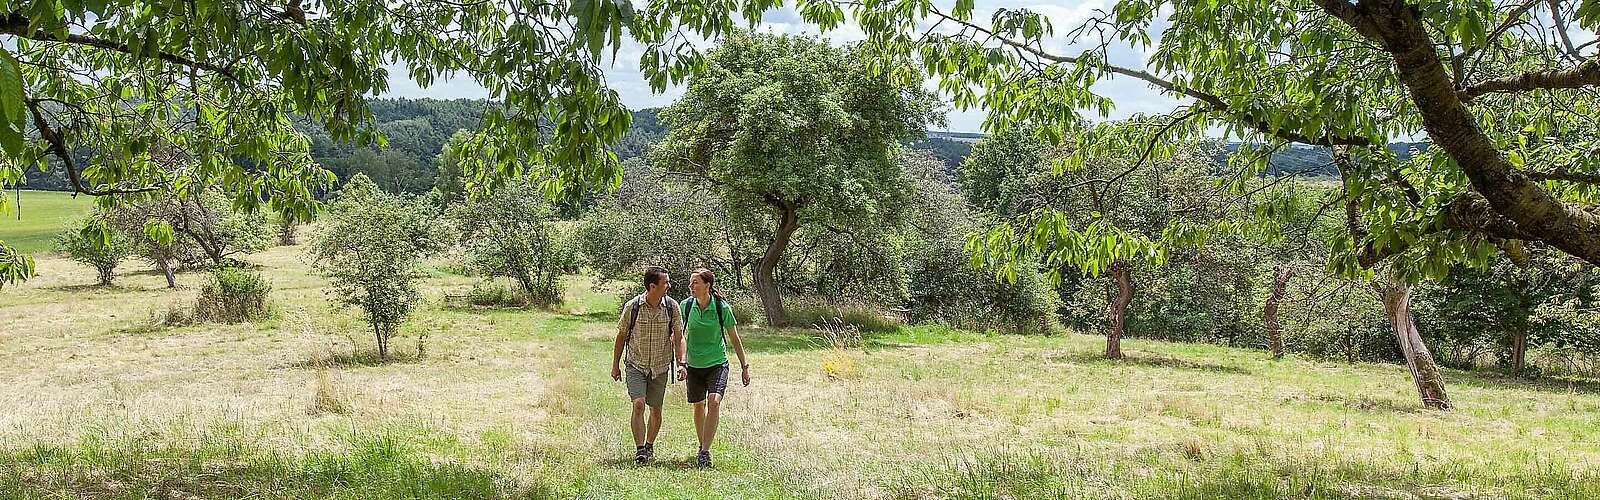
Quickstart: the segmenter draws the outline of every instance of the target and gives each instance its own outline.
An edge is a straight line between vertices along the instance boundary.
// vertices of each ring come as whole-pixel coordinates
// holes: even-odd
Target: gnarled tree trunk
[[[753,279],[754,288],[760,299],[768,326],[779,327],[788,326],[788,319],[774,278],[775,270],[798,227],[798,207],[792,203],[776,203],[779,217],[774,236],[762,258],[757,262]]]
[[[1464,102],[1482,94],[1505,91],[1524,91],[1542,88],[1580,88],[1594,85],[1600,78],[1600,61],[1591,60],[1570,69],[1527,73],[1458,88],[1458,82],[1449,73],[1415,5],[1397,0],[1366,0],[1354,3],[1342,0],[1318,0],[1324,10],[1355,28],[1363,37],[1378,43],[1392,56],[1400,83],[1406,87],[1421,122],[1433,144],[1455,160],[1474,188],[1502,218],[1479,217],[1481,227],[1468,228],[1501,237],[1543,241],[1592,264],[1600,265],[1600,216],[1567,204],[1542,187],[1528,170],[1515,168],[1478,125],[1478,119]]]
[[[1278,310],[1286,290],[1287,285],[1294,273],[1292,267],[1279,264],[1274,271],[1274,283],[1271,295],[1267,299],[1264,310],[1264,324],[1266,328],[1271,351],[1274,359],[1281,359],[1285,353],[1282,340],[1282,327],[1278,317]]]
[[[1396,332],[1397,340],[1412,375],[1423,404],[1430,409],[1447,410],[1451,408],[1451,404],[1446,393],[1441,371],[1422,339],[1410,314],[1409,308],[1410,292],[1409,287],[1402,282],[1397,281],[1386,285],[1373,284],[1381,295],[1386,314]]]
[[[1120,345],[1120,341],[1124,333],[1126,320],[1126,310],[1133,297],[1134,289],[1131,277],[1131,265],[1124,261],[1119,261],[1112,264],[1108,272],[1117,285],[1117,293],[1110,305],[1109,312],[1109,319],[1110,327],[1107,333],[1106,356],[1110,359],[1122,359],[1123,355]]]
[[[163,258],[161,259],[157,259],[158,264],[162,271],[167,281],[168,288],[176,288],[175,275],[173,271],[170,259]]]

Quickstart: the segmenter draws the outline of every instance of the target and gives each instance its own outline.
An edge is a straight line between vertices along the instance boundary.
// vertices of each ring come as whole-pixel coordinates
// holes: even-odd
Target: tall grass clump
[[[260,273],[244,268],[226,267],[213,270],[207,281],[202,285],[195,303],[194,322],[236,323],[264,319],[270,315],[269,295],[271,291],[271,285]]]
[[[858,378],[860,372],[856,358],[856,352],[861,350],[864,345],[860,329],[856,326],[837,319],[823,319],[817,326],[820,332],[819,341],[822,352],[821,367],[824,375],[833,380]]]
[[[904,325],[901,320],[871,305],[858,302],[832,303],[814,299],[799,299],[789,306],[787,313],[792,325],[816,328],[820,330],[827,328],[829,323],[848,325],[861,332],[888,332],[897,330]]]

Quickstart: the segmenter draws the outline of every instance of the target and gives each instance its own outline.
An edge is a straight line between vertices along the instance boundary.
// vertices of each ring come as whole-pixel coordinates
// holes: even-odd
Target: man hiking
[[[691,296],[682,302],[685,325],[687,401],[694,405],[694,419],[699,445],[697,464],[701,467],[711,467],[710,447],[715,435],[719,421],[720,407],[726,388],[729,369],[726,347],[731,344],[740,362],[742,384],[747,387],[750,383],[750,372],[741,341],[735,327],[736,321],[731,308],[715,290],[713,271],[702,268],[691,272]]]
[[[683,329],[677,302],[666,295],[671,283],[667,270],[652,265],[644,273],[645,292],[624,304],[619,323],[619,332],[614,342],[612,376],[614,380],[623,381],[625,372],[627,390],[632,403],[631,431],[636,445],[635,463],[645,464],[654,458],[653,446],[662,424],[662,407],[666,386],[683,359]],[[647,428],[644,416],[646,405],[651,410]],[[626,370],[622,362],[625,348],[627,353]]]

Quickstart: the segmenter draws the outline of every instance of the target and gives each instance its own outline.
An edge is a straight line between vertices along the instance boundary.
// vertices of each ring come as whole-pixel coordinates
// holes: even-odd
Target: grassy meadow
[[[755,379],[749,388],[730,384],[712,470],[692,469],[695,441],[682,383],[671,385],[656,464],[633,466],[624,388],[608,377],[618,293],[586,278],[570,277],[567,305],[552,311],[473,308],[456,304],[475,279],[449,273],[440,261],[425,285],[426,301],[395,345],[401,359],[377,364],[367,353],[374,341],[354,313],[330,309],[323,279],[311,274],[300,247],[280,247],[249,257],[273,283],[275,318],[261,323],[162,327],[155,318],[192,299],[203,274],[180,275],[181,289],[167,290],[159,273],[136,266],[123,268],[114,288],[93,287],[93,271],[56,257],[40,256],[38,278],[0,292],[0,406],[0,498],[1033,498],[1600,498],[1600,387],[1586,380],[1523,381],[1484,373],[1447,372],[1455,412],[1421,411],[1404,366],[1269,359],[1265,352],[1129,339],[1124,362],[1101,360],[1102,339],[1083,335],[1044,337],[991,336],[926,326],[867,336],[860,348],[830,348],[812,330],[745,329]]]
[[[22,190],[20,194],[20,212],[16,191],[4,191],[6,210],[0,210],[0,240],[24,253],[50,252],[54,244],[54,238],[73,220],[91,211],[95,203],[92,197],[72,197],[70,193],[59,192]]]

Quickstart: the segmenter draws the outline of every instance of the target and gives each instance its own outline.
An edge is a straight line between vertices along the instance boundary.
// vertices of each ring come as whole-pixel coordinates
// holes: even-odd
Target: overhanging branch
[[[1474,98],[1489,93],[1511,93],[1542,89],[1573,89],[1600,85],[1600,59],[1594,59],[1572,68],[1547,70],[1524,73],[1519,75],[1486,81],[1468,87],[1458,92],[1462,101],[1469,101]]]

